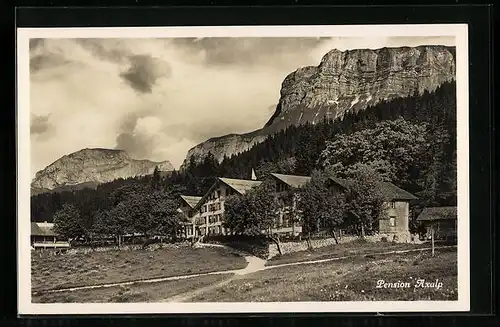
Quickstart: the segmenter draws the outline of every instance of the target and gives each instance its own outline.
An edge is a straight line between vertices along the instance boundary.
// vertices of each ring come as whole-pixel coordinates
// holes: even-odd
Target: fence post
[[[432,254],[430,255],[434,256],[435,251],[434,238],[434,224],[432,224],[431,227],[431,244]]]

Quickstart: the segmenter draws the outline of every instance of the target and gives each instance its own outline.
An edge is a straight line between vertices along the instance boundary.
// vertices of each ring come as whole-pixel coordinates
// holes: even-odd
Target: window
[[[393,210],[396,206],[395,205],[395,202],[393,201],[390,202],[390,206]]]
[[[219,190],[217,190],[217,198],[220,198],[221,194],[221,191]]]
[[[390,217],[389,221],[389,225],[392,227],[396,226],[395,225],[395,217]]]

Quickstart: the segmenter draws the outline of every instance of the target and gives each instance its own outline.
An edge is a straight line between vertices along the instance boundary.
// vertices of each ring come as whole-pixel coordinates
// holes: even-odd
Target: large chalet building
[[[219,177],[206,193],[202,197],[181,195],[181,205],[179,209],[186,217],[188,222],[184,224],[183,236],[187,238],[196,238],[208,235],[225,235],[231,233],[223,226],[224,212],[224,202],[226,197],[232,195],[243,195],[248,191],[262,184],[262,181],[257,181],[254,175],[252,180],[225,178]],[[272,230],[273,233],[284,233],[296,235],[302,232],[302,228],[293,215],[301,215],[296,209],[297,199],[294,191],[309,182],[312,177],[306,176],[290,175],[271,173],[264,179],[273,185],[276,196],[287,192],[292,195],[291,199],[286,203],[282,201],[275,226]],[[409,214],[410,202],[417,199],[414,195],[388,182],[380,182],[378,186],[386,201],[384,205],[387,212],[384,218],[379,220],[379,232],[390,234],[409,232]],[[349,183],[345,180],[334,178],[328,178],[328,186],[339,192],[346,192],[349,188]]]

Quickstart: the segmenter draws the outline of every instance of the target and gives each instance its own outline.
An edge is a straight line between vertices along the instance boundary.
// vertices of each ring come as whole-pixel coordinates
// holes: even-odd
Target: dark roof
[[[382,194],[386,199],[391,200],[417,200],[418,198],[412,194],[405,190],[404,190],[389,182],[380,182],[379,185]]]
[[[251,180],[236,179],[226,178],[217,178],[221,181],[236,191],[241,194],[243,194],[247,191],[255,187],[260,185],[262,183],[261,181]]]
[[[184,202],[190,206],[192,208],[194,208],[198,202],[203,198],[199,196],[193,196],[181,195],[180,197],[182,198]]]
[[[334,177],[329,177],[329,180],[346,189],[348,189],[350,184],[348,180],[340,178]]]
[[[425,221],[440,220],[457,219],[457,207],[427,207],[429,208],[424,208],[417,218],[417,221]]]
[[[388,200],[414,200],[418,199],[417,197],[405,190],[400,188],[393,184],[389,182],[379,182],[378,187],[384,198]],[[351,183],[345,179],[334,177],[329,177],[329,180],[346,189],[348,189]]]
[[[53,223],[43,223],[31,222],[31,235],[34,236],[56,236],[56,234],[53,230]]]
[[[292,187],[296,188],[304,186],[305,184],[311,180],[311,177],[307,176],[291,175],[279,174],[275,173],[271,173],[272,176],[278,179],[284,183]]]

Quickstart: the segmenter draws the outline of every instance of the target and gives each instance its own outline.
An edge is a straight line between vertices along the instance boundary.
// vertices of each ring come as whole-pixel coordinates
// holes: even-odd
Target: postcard
[[[17,30],[18,236],[18,306],[20,315],[67,314],[335,312],[420,312],[469,310],[468,51],[467,24],[425,25],[248,26],[108,28],[21,28]]]

